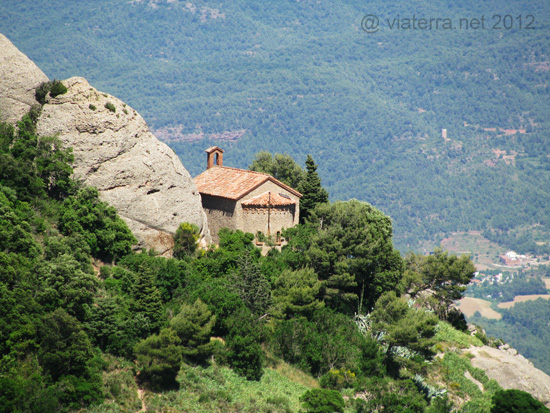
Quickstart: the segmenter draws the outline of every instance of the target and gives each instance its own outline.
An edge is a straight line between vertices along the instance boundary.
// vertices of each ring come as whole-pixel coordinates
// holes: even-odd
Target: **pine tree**
[[[174,389],[178,387],[176,377],[180,367],[182,359],[181,347],[180,346],[181,341],[176,332],[169,328],[164,328],[158,335],[154,334],[139,342],[135,347],[135,353],[137,357],[137,366],[139,370],[139,381],[148,383],[149,387],[156,390]]]
[[[300,202],[300,223],[304,223],[311,214],[316,205],[328,202],[328,193],[321,185],[321,179],[316,171],[317,167],[311,155],[307,155],[306,165],[307,171],[305,180],[299,189],[303,196]]]
[[[131,307],[132,312],[136,315],[141,314],[147,318],[150,322],[152,331],[158,331],[163,321],[163,313],[161,296],[160,292],[155,285],[154,275],[151,269],[146,265],[142,265],[139,272],[136,276],[136,280],[134,284],[132,292],[133,300]]]
[[[227,355],[227,360],[236,373],[244,377],[248,380],[259,380],[263,374],[264,354],[261,345],[261,332],[262,328],[257,316],[253,315],[248,309],[243,307],[235,312],[228,320],[229,329],[229,333],[226,337]]]
[[[244,303],[250,310],[253,314],[262,315],[266,313],[272,302],[271,295],[271,287],[265,276],[261,271],[260,264],[255,260],[253,254],[246,250],[238,259],[238,267],[233,276],[232,283],[232,288],[234,292],[238,294]]]
[[[198,299],[192,304],[183,303],[180,313],[173,318],[170,323],[171,328],[177,333],[183,346],[182,353],[187,359],[202,362],[212,354],[213,345],[210,339],[212,329],[216,321],[216,315],[213,316],[207,305]]]
[[[287,269],[281,272],[275,281],[272,293],[274,304],[274,313],[279,317],[285,317],[290,318],[297,315],[307,316],[326,305],[323,301],[319,300],[318,296],[322,293],[323,283],[318,280],[318,276],[312,268],[305,267],[294,271]]]
[[[190,223],[185,222],[180,224],[174,236],[174,245],[173,254],[174,258],[181,259],[186,256],[190,256],[194,254],[198,247],[198,242],[200,238],[200,232],[199,228],[195,225]]]

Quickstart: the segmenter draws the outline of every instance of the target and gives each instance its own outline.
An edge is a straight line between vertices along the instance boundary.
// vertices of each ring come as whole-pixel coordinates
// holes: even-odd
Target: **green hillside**
[[[420,0],[401,4],[348,2],[278,3],[269,10],[242,1],[225,4],[198,2],[188,8],[184,2],[125,2],[106,0],[99,3],[26,1],[6,0],[0,4],[0,29],[53,79],[83,74],[96,86],[129,101],[176,150],[193,176],[204,168],[203,149],[215,142],[226,149],[226,164],[247,167],[257,151],[288,152],[302,163],[311,152],[333,200],[353,197],[369,201],[394,218],[395,245],[403,251],[427,240],[437,245],[441,232],[480,229],[487,238],[521,252],[537,252],[533,241],[548,241],[549,193],[548,19],[549,8],[545,2],[472,2],[429,4]],[[421,17],[487,18],[487,25],[496,23],[494,16],[513,16],[514,29],[460,30],[390,30],[386,20],[414,15]],[[383,25],[378,33],[368,34],[360,30],[361,19],[367,12],[380,15]],[[233,131],[232,141],[216,141],[208,136]],[[524,353],[528,353],[514,338],[502,334]],[[490,333],[501,337],[500,331],[488,326]],[[525,28],[530,13],[536,22]],[[184,139],[200,137],[202,132],[206,138],[190,142]],[[440,135],[443,128],[447,129],[448,142]],[[518,16],[524,16],[520,30]]]
[[[442,233],[459,230],[511,229],[517,226],[540,223],[547,232],[550,224],[550,111],[548,82],[550,37],[549,25],[550,9],[546,0],[433,2],[418,0],[408,2],[308,1],[281,1],[266,7],[250,1],[239,0],[227,3],[150,0],[133,1],[103,0],[98,2],[7,0],[0,4],[0,30],[53,79],[82,75],[96,87],[116,95],[137,109],[160,136],[174,148],[193,176],[204,169],[203,149],[214,143],[226,148],[226,164],[245,168],[259,150],[291,154],[301,164],[309,153],[320,166],[319,171],[332,200],[355,198],[371,202],[395,219],[397,246],[402,250],[417,247],[420,240],[438,243]],[[389,27],[394,20],[414,17],[451,19],[456,29],[406,30]],[[368,34],[361,30],[361,20],[366,13],[380,16],[380,31]],[[485,17],[485,29],[459,28],[460,20]],[[447,129],[447,140],[442,139],[442,129]]]
[[[359,412],[386,411],[434,412],[449,411],[452,406],[471,412],[488,412],[499,403],[500,385],[470,363],[468,347],[491,343],[485,336],[471,337],[461,314],[448,308],[450,302],[460,297],[476,270],[468,256],[459,257],[440,251],[431,256],[409,254],[404,260],[393,245],[391,219],[369,204],[355,200],[311,205],[307,221],[283,232],[288,244],[263,256],[254,243],[254,235],[222,228],[219,245],[198,250],[199,229],[191,224],[181,224],[174,237],[176,258],[159,257],[153,250],[136,252],[131,248],[137,241],[115,209],[98,199],[98,191],[71,179],[73,154],[54,137],[36,136],[36,115],[42,108],[37,106],[16,125],[0,124],[0,412],[143,411],[281,412],[310,411]],[[528,393],[519,398],[540,405]],[[68,90],[55,86],[62,95]]]

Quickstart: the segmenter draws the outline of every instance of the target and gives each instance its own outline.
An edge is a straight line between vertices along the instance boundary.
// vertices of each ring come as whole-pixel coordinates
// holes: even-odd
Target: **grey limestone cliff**
[[[47,76],[25,55],[18,50],[4,35],[0,34],[0,120],[11,123],[17,122],[30,108],[34,104],[38,103],[35,99],[35,89],[43,82],[48,80]]]
[[[507,389],[515,389],[525,391],[531,394],[537,399],[544,403],[548,407],[550,407],[550,376],[538,369],[528,360],[517,352],[516,350],[506,345],[498,349],[489,346],[475,347],[470,347],[467,351],[474,356],[471,360],[472,365],[485,371],[488,377],[497,381],[502,388]]]
[[[189,222],[198,226],[201,230],[203,244],[210,242],[210,236],[199,193],[191,177],[174,152],[151,133],[145,121],[136,111],[113,96],[97,91],[84,78],[74,77],[63,81],[69,91],[54,98],[48,97],[37,123],[37,131],[40,136],[58,136],[65,145],[73,148],[75,159],[73,166],[75,178],[98,188],[101,199],[115,207],[139,241],[139,247],[153,248],[164,255],[170,255],[173,244],[172,236],[181,222]],[[34,104],[34,88],[48,79],[33,63],[15,48],[5,37],[0,36],[0,101],[4,120],[14,123]]]

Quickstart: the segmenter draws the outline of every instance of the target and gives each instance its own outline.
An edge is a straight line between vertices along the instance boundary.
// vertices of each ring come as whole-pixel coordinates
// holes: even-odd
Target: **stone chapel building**
[[[270,237],[279,245],[284,242],[281,238],[281,230],[298,225],[299,215],[299,202],[302,194],[267,174],[223,166],[223,150],[215,146],[206,150],[207,156],[207,169],[193,179],[202,197],[202,204],[208,219],[208,223],[214,244],[219,242],[218,234],[220,229],[225,227],[235,230],[252,233],[257,237],[258,232]]]

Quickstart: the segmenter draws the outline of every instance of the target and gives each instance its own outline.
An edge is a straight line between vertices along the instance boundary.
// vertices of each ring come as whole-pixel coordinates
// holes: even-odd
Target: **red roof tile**
[[[283,206],[292,205],[296,204],[296,201],[284,195],[268,191],[262,194],[247,200],[241,203],[242,205],[249,206],[269,206],[267,205],[276,206]]]
[[[239,199],[265,182],[271,181],[280,186],[289,192],[301,198],[302,194],[267,174],[258,172],[222,166],[213,166],[193,179],[200,193],[235,200]]]
[[[224,150],[216,146],[212,146],[205,150],[205,152],[209,154],[215,151],[219,151],[223,153],[224,153]]]

